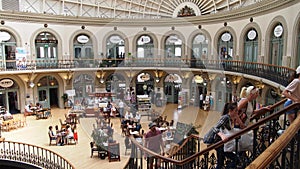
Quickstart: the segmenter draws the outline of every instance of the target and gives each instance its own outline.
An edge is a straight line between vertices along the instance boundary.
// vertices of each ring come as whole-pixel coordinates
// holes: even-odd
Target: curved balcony
[[[31,168],[37,168],[54,169],[52,168],[61,169],[73,169],[74,167],[70,162],[61,156],[50,150],[37,146],[29,144],[10,141],[3,141],[1,142],[0,143],[0,159],[7,162],[5,162],[6,166],[11,166],[11,167],[15,166],[15,163],[18,163],[18,166],[27,166],[26,168],[30,167]],[[9,163],[12,162],[14,163]]]
[[[77,72],[81,69],[92,69],[96,70],[100,68],[104,68],[109,67],[114,68],[121,67],[128,68],[134,67],[151,68],[149,69],[158,68],[180,68],[184,69],[186,68],[201,69],[201,71],[208,71],[213,70],[233,72],[250,75],[266,79],[281,85],[286,86],[294,71],[293,69],[286,67],[254,62],[246,62],[234,60],[211,60],[189,59],[172,59],[164,58],[166,59],[136,58],[130,59],[92,59],[70,60],[34,60],[28,61],[26,67],[19,68],[15,65],[11,65],[10,67],[5,66],[4,63],[0,63],[0,68],[2,71],[29,70],[56,69],[75,69],[75,67]]]

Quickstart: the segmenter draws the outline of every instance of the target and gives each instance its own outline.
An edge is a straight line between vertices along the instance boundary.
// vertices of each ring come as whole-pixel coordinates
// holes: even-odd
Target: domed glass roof
[[[2,10],[11,10],[36,13],[41,13],[57,15],[76,16],[110,18],[146,18],[150,19],[161,18],[166,18],[192,16],[207,15],[217,13],[217,12],[228,11],[243,7],[256,3],[260,3],[267,0],[48,0],[42,1],[32,0],[20,1],[2,0]]]

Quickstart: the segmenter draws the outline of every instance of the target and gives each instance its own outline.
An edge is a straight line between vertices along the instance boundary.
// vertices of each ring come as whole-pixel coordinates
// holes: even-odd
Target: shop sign
[[[274,36],[278,38],[279,37],[283,34],[283,27],[280,25],[279,25],[275,27],[274,32]]]
[[[248,36],[249,40],[254,40],[256,37],[257,36],[256,31],[252,30],[251,29],[248,33]]]
[[[11,36],[8,32],[0,32],[0,42],[3,41],[1,42],[6,41],[10,40]]]
[[[85,36],[86,35],[82,35],[77,37],[77,41],[80,43],[87,43],[89,41],[89,37]]]
[[[230,41],[231,37],[231,34],[227,33],[224,33],[221,37],[222,41],[226,42]]]
[[[13,86],[14,83],[13,80],[9,79],[4,79],[0,80],[0,87],[6,88],[10,88],[9,87]]]

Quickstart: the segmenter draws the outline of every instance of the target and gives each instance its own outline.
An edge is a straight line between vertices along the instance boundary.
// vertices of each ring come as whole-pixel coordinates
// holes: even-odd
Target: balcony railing
[[[252,151],[238,151],[238,146],[236,146],[236,150],[233,157],[230,158],[224,154],[225,158],[224,163],[224,167],[228,166],[230,162],[234,161],[235,165],[235,168],[245,168],[248,166],[260,166],[259,162],[251,163],[271,146],[276,147],[280,141],[284,140],[285,144],[278,149],[276,149],[277,154],[270,159],[265,154],[264,157],[260,157],[260,161],[268,158],[268,162],[264,164],[264,168],[283,168],[292,169],[300,167],[300,134],[299,130],[300,126],[300,117],[298,117],[292,125],[285,131],[289,133],[289,138],[286,139],[287,136],[277,132],[281,129],[285,129],[286,122],[281,123],[279,117],[287,111],[294,109],[300,105],[300,103],[294,104],[286,108],[282,109],[282,105],[285,100],[282,100],[271,107],[271,111],[264,109],[256,116],[257,122],[255,122],[239,132],[229,137],[228,136],[228,141],[235,140],[236,144],[242,135],[251,131],[253,132],[253,147]],[[215,149],[225,144],[225,142],[221,141],[206,148],[200,147],[202,143],[202,139],[193,135],[183,141],[179,148],[168,157],[155,153],[144,147],[132,137],[130,137],[132,143],[131,156],[127,164],[124,168],[129,169],[147,168],[149,161],[145,162],[143,160],[144,155],[147,154],[155,158],[154,163],[156,164],[160,163],[161,168],[178,169],[192,168],[197,169],[207,169],[216,167],[217,157],[215,153]],[[279,111],[275,112],[276,109],[280,109]],[[277,145],[272,145],[276,143]]]
[[[33,145],[23,143],[8,141],[2,141],[4,142],[0,142],[0,159],[3,160],[7,160],[14,161],[22,163],[27,163],[47,169],[74,169],[74,166],[67,160],[61,156],[50,150],[48,150],[44,148]]]
[[[287,85],[289,80],[293,74],[293,69],[285,67],[267,64],[251,62],[247,62],[231,60],[218,60],[176,59],[171,59],[167,58],[163,59],[141,58],[136,58],[132,59],[86,59],[64,60],[35,60],[27,61],[27,65],[23,67],[18,67],[10,62],[9,67],[2,62],[0,62],[0,70],[4,71],[23,70],[57,69],[90,68],[117,67],[142,67],[148,68],[158,67],[156,68],[163,67],[186,68],[204,69],[211,70],[229,71],[261,77],[282,85],[285,86]]]

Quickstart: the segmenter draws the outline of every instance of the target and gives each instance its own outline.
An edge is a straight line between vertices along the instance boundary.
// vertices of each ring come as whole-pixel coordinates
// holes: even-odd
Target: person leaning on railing
[[[285,102],[284,107],[286,107],[292,104],[293,103],[299,103],[300,101],[300,66],[298,66],[296,70],[294,78],[288,85],[285,89],[282,94],[286,97],[289,99]],[[286,113],[288,117],[289,122],[292,123],[295,119],[299,110],[299,108],[298,108],[291,110],[287,112]]]

